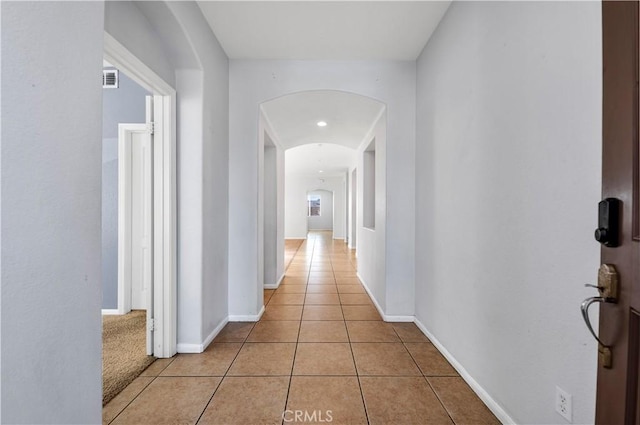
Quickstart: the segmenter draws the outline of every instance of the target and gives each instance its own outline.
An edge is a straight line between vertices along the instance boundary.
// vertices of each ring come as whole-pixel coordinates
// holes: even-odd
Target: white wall
[[[415,188],[414,152],[415,144],[415,61],[274,61],[230,60],[230,142],[229,158],[230,162],[230,231],[233,236],[229,241],[230,314],[257,315],[263,304],[254,294],[262,290],[258,277],[258,235],[262,233],[258,218],[259,174],[259,141],[257,120],[261,103],[279,96],[307,90],[341,90],[374,98],[387,105],[387,138],[391,147],[380,159],[386,170],[387,193],[381,204],[383,209],[380,219],[386,222],[387,229],[386,238],[381,232],[375,237],[375,244],[358,246],[361,250],[381,248],[387,251],[384,280],[388,284],[386,290],[395,294],[386,307],[391,315],[412,315],[414,311],[414,278]],[[285,230],[287,237],[304,237],[290,232]]]
[[[454,2],[418,61],[418,90],[416,168],[417,172],[416,317],[516,423],[566,423],[553,409],[556,384],[573,395],[573,423],[593,423],[597,349],[578,312],[579,303],[594,292],[582,286],[595,280],[599,263],[599,247],[592,238],[600,192],[601,160],[601,6],[599,2],[533,3],[507,2]]]
[[[228,204],[229,194],[228,190],[229,168],[228,155],[229,143],[228,134],[229,82],[228,58],[207,23],[200,10],[194,2],[170,2],[169,7],[184,30],[202,70],[202,108],[198,116],[202,123],[202,156],[199,160],[202,168],[202,187],[200,195],[202,199],[202,208],[199,219],[202,223],[202,297],[193,301],[202,304],[202,332],[197,343],[209,342],[218,328],[228,317],[228,245],[229,231]],[[195,157],[181,158],[182,171],[196,163]],[[182,329],[191,325],[180,315],[178,319]],[[179,78],[177,88],[179,93],[183,83],[189,84],[183,78]],[[180,188],[193,183],[195,180],[181,181]],[[181,114],[181,125],[187,125],[184,121],[187,117]],[[185,345],[192,342],[185,339],[178,340]]]
[[[387,233],[387,221],[385,217],[387,202],[387,168],[384,162],[387,146],[387,135],[386,110],[382,114],[374,124],[370,133],[363,141],[358,150],[357,157],[356,195],[357,203],[356,207],[358,275],[372,296],[379,310],[383,311],[385,320],[392,321],[412,319],[413,308],[410,313],[405,310],[390,310],[386,307],[390,301],[392,305],[404,305],[408,303],[414,304],[414,281],[400,287],[392,281],[385,282],[389,257],[385,262],[385,254],[390,256],[392,249],[376,243],[377,238],[384,238]],[[376,164],[373,168],[375,185],[369,189],[374,191],[373,202],[365,206],[365,161],[369,159],[374,159]],[[375,228],[365,226],[365,208],[373,208],[375,212]],[[367,158],[372,140],[375,140],[375,158]],[[413,263],[407,260],[404,266],[413,267]],[[406,198],[402,203],[395,207],[406,207]],[[402,261],[398,256],[397,261]]]
[[[326,202],[327,195],[331,200],[332,210],[328,211],[324,210],[322,214],[327,214],[342,218],[346,214],[345,195],[345,188],[344,184],[346,177],[322,177],[323,181],[316,177],[291,174],[285,176],[285,238],[290,239],[299,239],[306,238],[307,234],[310,229],[308,222],[307,197],[309,193],[322,193],[326,197],[320,202]],[[333,220],[333,239],[345,239],[345,226],[341,220]],[[322,204],[321,209],[325,209],[325,204]]]
[[[308,230],[329,230],[333,231],[334,216],[333,193],[325,190],[319,191],[315,191],[308,192],[307,197],[312,196],[316,196],[320,198],[320,216],[311,216],[307,217],[308,225]],[[340,217],[340,211],[336,211],[336,217]]]
[[[2,423],[84,424],[101,422],[101,187],[101,120],[102,89],[98,77],[102,69],[103,3],[94,2],[1,2],[2,74],[1,216],[1,301],[1,341]]]

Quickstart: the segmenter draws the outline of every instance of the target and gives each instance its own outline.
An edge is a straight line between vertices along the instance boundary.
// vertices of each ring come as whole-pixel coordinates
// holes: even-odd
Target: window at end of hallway
[[[316,195],[308,195],[308,200],[307,204],[308,214],[309,217],[315,216],[319,216],[321,215],[320,210],[320,196]]]

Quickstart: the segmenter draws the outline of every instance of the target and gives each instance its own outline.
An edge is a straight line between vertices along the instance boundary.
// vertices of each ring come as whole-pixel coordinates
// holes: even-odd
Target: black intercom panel
[[[598,227],[595,232],[595,239],[602,244],[608,247],[617,247],[619,244],[619,232],[620,210],[620,200],[613,198],[607,198],[598,203]]]

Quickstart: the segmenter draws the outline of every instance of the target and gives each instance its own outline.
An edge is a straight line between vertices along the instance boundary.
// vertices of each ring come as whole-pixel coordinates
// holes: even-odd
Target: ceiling
[[[262,108],[278,138],[281,146],[285,149],[309,143],[330,143],[339,144],[353,149],[357,149],[384,108],[383,104],[367,97],[339,91],[321,90],[298,93],[281,97],[262,104]],[[324,121],[328,124],[324,128],[316,125],[320,121]]]
[[[300,146],[290,149],[285,152],[285,175],[317,176],[318,178],[339,176],[343,176],[353,164],[354,166],[356,150],[335,144],[309,144]]]
[[[198,1],[199,6],[229,58],[234,59],[298,59],[321,60],[415,60],[422,50],[449,6],[449,1],[223,1]]]
[[[450,1],[242,1],[203,1],[198,2],[200,8],[227,55],[231,59],[362,60],[416,60],[449,6]],[[262,105],[263,110],[286,154],[285,173],[325,176],[344,174],[355,162],[355,150],[361,143],[384,108],[383,104],[363,96],[333,91],[316,91],[293,94],[273,100]],[[322,128],[316,125],[321,119],[329,124]]]
[[[285,171],[287,175],[293,174],[327,176],[344,174],[355,162],[355,152],[370,131],[373,125],[384,109],[384,104],[364,96],[338,91],[321,90],[297,93],[281,97],[264,103],[262,109],[282,148],[286,149],[285,164]],[[320,120],[327,123],[323,128],[317,125]]]

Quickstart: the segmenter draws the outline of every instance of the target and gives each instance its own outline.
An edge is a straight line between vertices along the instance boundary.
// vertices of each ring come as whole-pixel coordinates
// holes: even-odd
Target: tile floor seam
[[[218,390],[222,384],[233,364],[236,360],[245,344],[248,338],[250,333],[252,332],[255,327],[255,321],[247,335],[243,340],[241,345],[239,349],[232,360],[229,364],[225,371],[225,372],[208,401],[195,423],[195,425],[199,423],[214,397]]]
[[[204,407],[202,411],[195,422],[195,425],[199,423],[214,397],[216,393],[220,387],[225,377],[222,377],[218,383],[212,394],[207,402]]]
[[[368,425],[370,424],[368,408],[366,402],[364,398],[364,394],[362,388],[358,366],[356,361],[352,343],[348,328],[346,325],[346,319],[345,321],[345,329],[346,327],[348,341],[352,357],[354,364],[356,376],[357,379],[364,410],[365,412],[365,417]]]
[[[172,358],[170,362],[168,362],[166,366],[159,371],[156,375],[152,377],[153,379],[146,385],[144,387],[138,394],[130,400],[128,404],[108,423],[110,424],[114,422],[136,399],[158,378],[159,378],[161,373],[165,371],[168,366],[172,364],[175,359],[175,358],[176,357]]]
[[[426,376],[423,376],[423,378],[427,383],[427,384],[432,391],[444,410],[446,412],[452,423],[457,425],[449,410],[445,405],[439,394],[437,392],[429,380]]]
[[[300,332],[304,310],[306,304],[303,304],[302,312],[300,316],[298,330],[298,335],[296,341],[291,369],[289,377],[289,382],[287,390],[287,394],[285,398],[284,409],[281,421],[281,425],[284,425],[284,414],[287,410],[289,398],[293,376],[293,372],[295,365],[298,345],[300,336]],[[313,252],[315,248],[315,240],[312,249],[312,260],[313,258]],[[306,286],[305,288],[305,301],[306,299]],[[308,281],[309,277],[307,277],[307,287],[308,285]]]
[[[147,387],[158,378],[158,376],[154,376],[152,380],[147,383],[138,394],[134,397],[122,408],[118,414],[109,421],[108,424],[112,424],[138,397]],[[103,410],[104,408],[106,406],[103,406]]]
[[[423,370],[417,362],[417,361],[414,356],[408,348],[405,341],[402,341],[402,343],[405,349],[409,354],[409,355],[420,372],[422,376],[426,378],[426,376]],[[394,330],[395,332],[395,327]]]

